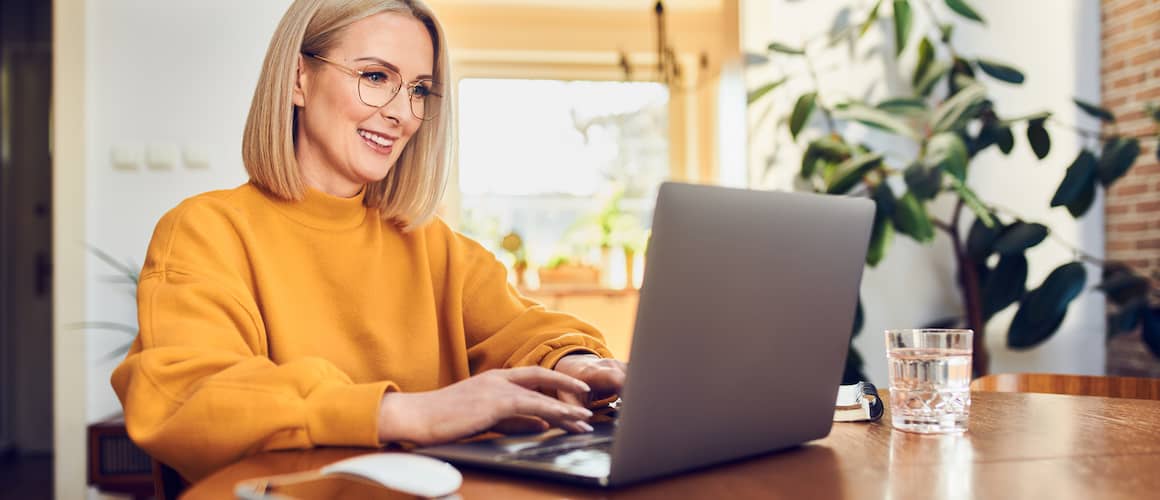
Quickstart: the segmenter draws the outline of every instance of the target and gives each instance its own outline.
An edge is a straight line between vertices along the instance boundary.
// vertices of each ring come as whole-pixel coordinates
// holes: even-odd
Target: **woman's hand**
[[[557,389],[557,395],[560,400],[572,405],[583,406],[590,402],[606,398],[620,393],[624,384],[626,373],[626,364],[614,359],[607,359],[591,354],[575,354],[566,356],[559,360],[554,369],[558,372],[565,374],[584,382],[589,385],[592,391],[578,391],[567,389]]]
[[[554,371],[539,367],[490,370],[438,390],[415,393],[387,393],[380,404],[378,422],[380,442],[407,441],[422,445],[450,442],[496,427],[502,431],[543,431],[551,423],[572,432],[585,432],[593,429],[585,420],[593,415],[591,411],[544,395],[536,390],[554,391],[558,393],[585,394],[592,390],[588,385],[558,370]]]

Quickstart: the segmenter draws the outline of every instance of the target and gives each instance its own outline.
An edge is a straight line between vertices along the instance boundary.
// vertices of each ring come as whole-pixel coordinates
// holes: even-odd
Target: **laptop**
[[[624,389],[613,421],[595,424],[593,433],[569,434],[557,429],[533,436],[515,436],[421,448],[414,451],[461,465],[510,471],[600,487],[619,486],[792,447],[829,435],[849,341],[875,207],[869,199],[825,195],[749,190],[669,182],[659,188]]]

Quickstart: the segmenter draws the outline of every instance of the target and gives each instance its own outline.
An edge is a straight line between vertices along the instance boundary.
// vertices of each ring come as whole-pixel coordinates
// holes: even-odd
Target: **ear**
[[[305,107],[305,93],[308,86],[309,75],[306,69],[306,65],[305,56],[299,52],[297,60],[297,68],[295,82],[292,93],[292,101],[295,107]]]

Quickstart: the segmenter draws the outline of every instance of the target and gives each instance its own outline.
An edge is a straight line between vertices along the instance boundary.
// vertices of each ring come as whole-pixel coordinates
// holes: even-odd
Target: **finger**
[[[528,389],[539,389],[585,393],[591,391],[590,387],[583,381],[559,372],[540,367],[521,367],[504,370],[499,373],[512,382]]]
[[[542,418],[556,425],[561,425],[565,423],[590,418],[593,412],[581,406],[570,405],[532,390],[522,389],[512,399],[512,415],[528,415]],[[511,415],[503,415],[504,418]]]
[[[504,419],[497,423],[491,430],[503,434],[530,434],[544,432],[550,428],[550,424],[542,418],[532,416],[520,415],[516,415]]]
[[[567,421],[559,423],[559,427],[571,433],[584,433],[593,431],[593,427],[587,422],[582,420],[576,421]]]
[[[566,404],[578,406],[584,406],[588,398],[588,393],[579,394],[566,391],[557,391],[557,398]]]
[[[622,389],[626,378],[623,363],[610,361],[609,363],[603,363],[592,369],[586,373],[584,379],[594,390],[597,394],[596,395],[616,393]]]

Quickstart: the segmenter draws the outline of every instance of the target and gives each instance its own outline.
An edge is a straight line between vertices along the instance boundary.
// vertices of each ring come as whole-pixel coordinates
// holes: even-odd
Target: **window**
[[[459,182],[461,193],[460,229],[510,262],[515,259],[500,248],[500,240],[512,230],[522,236],[528,264],[534,269],[565,260],[600,264],[601,246],[639,248],[647,235],[658,185],[669,176],[668,89],[659,83],[497,79],[463,79],[459,85]],[[623,259],[612,259],[607,283],[618,287],[626,282]]]

